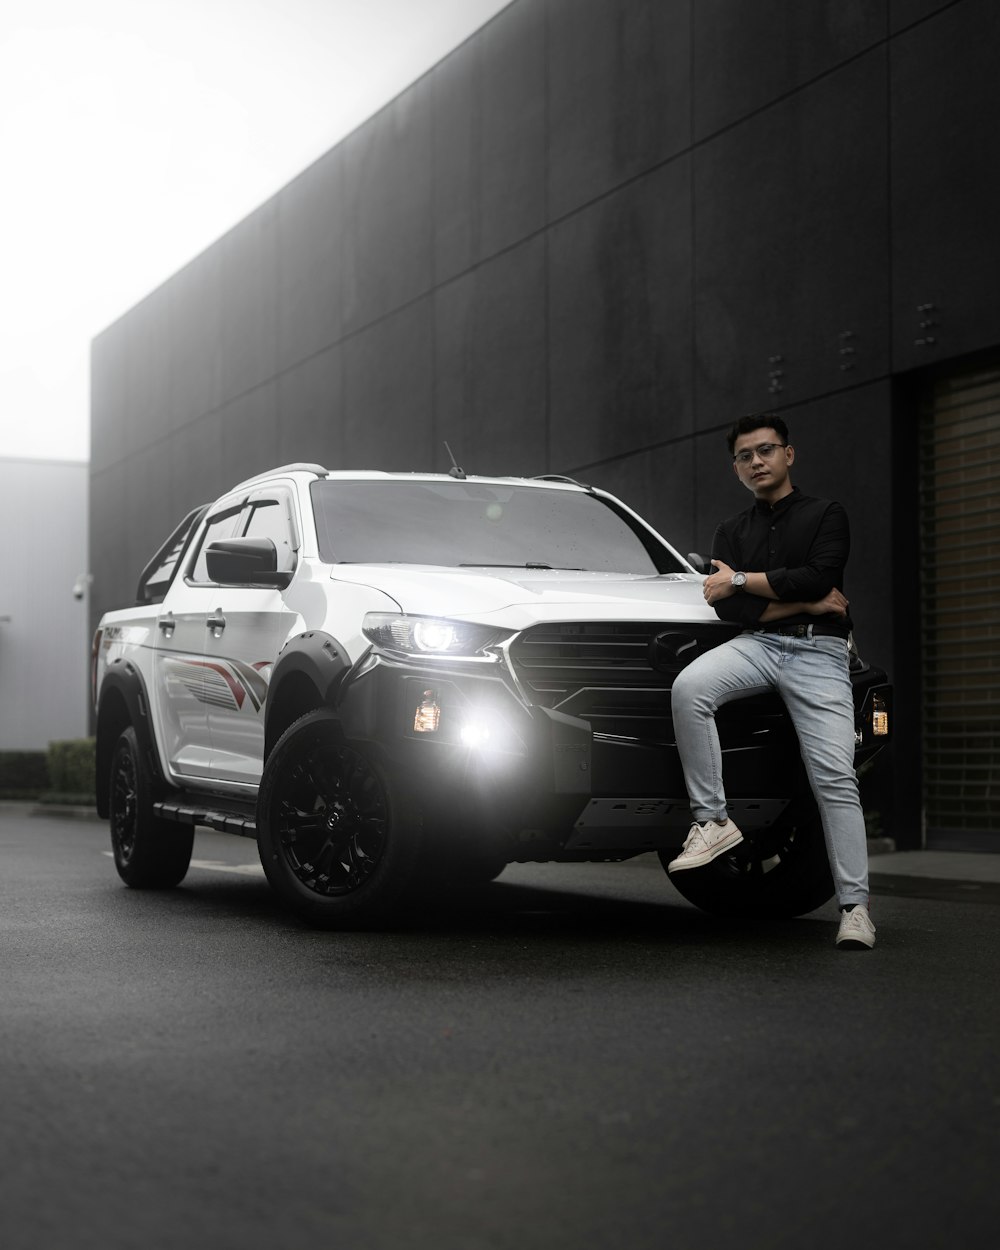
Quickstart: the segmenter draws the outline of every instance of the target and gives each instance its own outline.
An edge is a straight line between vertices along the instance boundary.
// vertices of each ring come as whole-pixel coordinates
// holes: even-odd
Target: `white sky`
[[[0,0],[0,457],[89,459],[89,340],[212,242],[476,30],[510,0]]]

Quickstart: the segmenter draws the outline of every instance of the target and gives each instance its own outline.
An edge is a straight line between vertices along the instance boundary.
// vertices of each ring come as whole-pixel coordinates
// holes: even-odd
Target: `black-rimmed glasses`
[[[734,455],[734,463],[746,466],[758,455],[766,460],[771,458],[778,449],[788,445],[777,443],[764,443],[753,449],[746,449]]]

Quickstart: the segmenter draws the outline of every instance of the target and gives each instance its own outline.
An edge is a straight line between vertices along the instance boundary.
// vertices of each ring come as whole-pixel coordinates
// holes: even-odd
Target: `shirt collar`
[[[773,505],[763,500],[755,500],[754,509],[759,513],[769,516],[774,516],[780,514],[801,497],[801,493],[798,487],[793,486],[792,491]]]

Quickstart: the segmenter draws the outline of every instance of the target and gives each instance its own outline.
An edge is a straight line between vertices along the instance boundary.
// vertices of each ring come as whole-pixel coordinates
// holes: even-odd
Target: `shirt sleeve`
[[[831,502],[825,511],[809,550],[806,564],[797,568],[780,568],[767,571],[766,577],[780,602],[811,602],[821,599],[835,587],[842,588],[844,571],[850,550],[849,524],[846,512],[839,503]]]
[[[768,604],[768,599],[740,591],[719,601],[713,605],[718,618],[728,622],[741,625],[746,628],[755,628]],[[712,547],[712,558],[724,562],[738,572],[739,568],[730,535],[724,525],[720,525],[714,537]]]

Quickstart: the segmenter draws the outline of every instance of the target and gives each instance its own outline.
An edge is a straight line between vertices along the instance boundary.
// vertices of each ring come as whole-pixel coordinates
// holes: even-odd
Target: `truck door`
[[[209,633],[207,622],[219,590],[207,582],[204,551],[209,541],[232,537],[241,521],[241,506],[237,504],[209,517],[193,566],[175,579],[157,617],[153,659],[155,716],[158,740],[171,772],[178,778],[211,776],[210,706],[219,696],[219,678],[209,666],[206,652]]]
[[[213,610],[208,619],[207,661],[219,694],[209,702],[208,717],[212,751],[212,776],[217,780],[258,784],[263,766],[265,702],[272,665],[298,617],[285,605],[284,592],[273,588],[225,586],[214,590]],[[249,497],[237,536],[273,539],[277,551],[279,570],[293,571],[296,565],[299,531],[291,491],[273,487]]]

